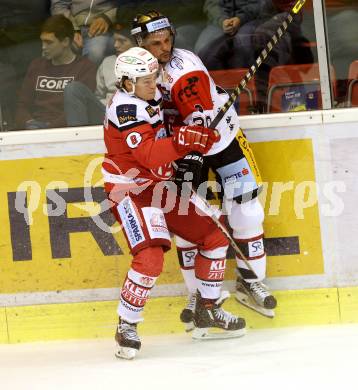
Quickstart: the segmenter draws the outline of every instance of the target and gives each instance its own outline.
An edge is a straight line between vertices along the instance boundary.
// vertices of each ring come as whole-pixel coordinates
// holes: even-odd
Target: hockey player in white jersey
[[[175,185],[170,180],[173,174],[172,161],[179,159],[191,152],[207,153],[220,138],[218,131],[195,125],[185,125],[174,129],[173,135],[168,134],[162,120],[163,116],[160,106],[160,94],[156,87],[156,81],[158,73],[158,62],[154,56],[143,48],[132,48],[118,56],[115,65],[115,73],[118,80],[118,90],[107,105],[104,126],[104,138],[107,151],[102,168],[105,184],[105,188],[114,216],[122,226],[133,260],[122,287],[118,309],[119,322],[115,337],[118,345],[116,357],[130,359],[134,357],[142,345],[137,332],[137,324],[142,321],[142,312],[153,287],[162,270],[165,252],[171,248],[170,231],[188,240],[193,240],[199,249],[196,255],[195,268],[196,275],[202,282],[197,285],[200,310],[195,314],[196,328],[193,333],[193,339],[240,337],[245,333],[245,320],[233,315],[221,307],[227,296],[221,289],[226,265],[227,239],[208,216],[197,214],[195,199],[188,203],[188,213],[184,215],[180,213],[180,201]],[[172,207],[165,207],[170,200]]]
[[[217,127],[222,137],[201,160],[196,153],[190,153],[178,163],[175,180],[179,184],[185,181],[185,174],[192,173],[194,187],[198,186],[205,178],[200,180],[200,172],[203,165],[212,169],[220,179],[223,193],[223,206],[228,215],[228,221],[233,231],[233,237],[255,272],[250,271],[243,260],[237,256],[237,282],[236,297],[240,302],[269,317],[273,317],[276,299],[262,282],[266,276],[266,256],[263,240],[263,229],[264,211],[257,197],[261,188],[261,177],[251,149],[239,126],[239,119],[235,109],[231,106]],[[144,47],[157,57],[165,72],[165,76],[159,87],[163,95],[166,120],[171,123],[199,124],[208,126],[221,107],[228,99],[226,92],[216,86],[200,59],[192,52],[174,47],[175,29],[169,19],[156,11],[150,11],[144,14],[137,15],[133,22],[132,34],[138,45]],[[187,324],[189,329],[193,326],[191,321],[195,305],[195,293],[197,281],[193,272],[195,255],[197,249],[196,245],[176,236],[176,242],[182,273],[190,294],[188,306],[181,313],[181,320]]]

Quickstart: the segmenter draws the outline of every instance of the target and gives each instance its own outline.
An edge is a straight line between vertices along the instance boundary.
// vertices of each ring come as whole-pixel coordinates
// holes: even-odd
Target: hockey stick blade
[[[305,4],[306,0],[298,0],[290,11],[285,19],[278,28],[265,47],[257,58],[254,64],[251,66],[246,74],[235,89],[231,94],[227,102],[223,105],[218,113],[211,123],[209,127],[214,129],[222,119],[227,111],[235,102],[237,98],[245,88],[247,84],[252,78],[255,74],[260,66],[266,59],[273,48],[281,39],[287,30],[288,27],[293,20],[295,15],[300,11],[304,4]]]

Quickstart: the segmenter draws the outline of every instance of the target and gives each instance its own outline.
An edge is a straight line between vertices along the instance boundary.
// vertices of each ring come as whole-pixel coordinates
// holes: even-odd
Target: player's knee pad
[[[234,201],[226,201],[226,208],[228,212],[228,218],[229,224],[233,231],[234,238],[248,238],[258,236],[263,234],[263,229],[262,224],[264,220],[264,211],[262,206],[258,199],[256,198],[244,203],[238,203]]]
[[[163,267],[164,259],[164,252],[162,247],[158,246],[148,247],[141,250],[134,255],[132,262],[132,269],[135,271],[148,276],[155,277],[159,276],[162,271]]]

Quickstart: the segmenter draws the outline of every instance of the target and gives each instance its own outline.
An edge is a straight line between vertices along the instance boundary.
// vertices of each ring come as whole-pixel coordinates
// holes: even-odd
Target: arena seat
[[[349,69],[348,76],[349,81],[347,99],[347,106],[350,107],[358,107],[358,60],[351,62]]]
[[[235,69],[216,70],[208,71],[216,84],[224,89],[229,93],[233,92],[233,91],[244,77],[249,70],[245,68],[237,68]],[[247,85],[244,90],[239,96],[238,100],[240,104],[236,104],[236,109],[240,115],[246,115],[250,114],[254,112],[254,107],[256,96],[256,91],[255,84],[252,78]]]
[[[272,68],[269,74],[267,112],[273,112],[303,111],[307,110],[322,109],[322,103],[319,70],[318,64],[299,64],[295,65],[285,65]],[[334,96],[336,92],[336,78],[334,68],[331,66],[331,73],[333,89]]]

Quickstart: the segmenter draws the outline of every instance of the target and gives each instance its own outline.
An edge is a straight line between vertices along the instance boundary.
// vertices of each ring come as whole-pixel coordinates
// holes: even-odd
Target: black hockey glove
[[[183,158],[179,160],[178,159],[177,168],[174,181],[180,189],[183,183],[187,182],[188,183],[192,182],[192,188],[196,190],[200,184],[202,165],[203,167],[203,156],[198,153],[192,152]]]

